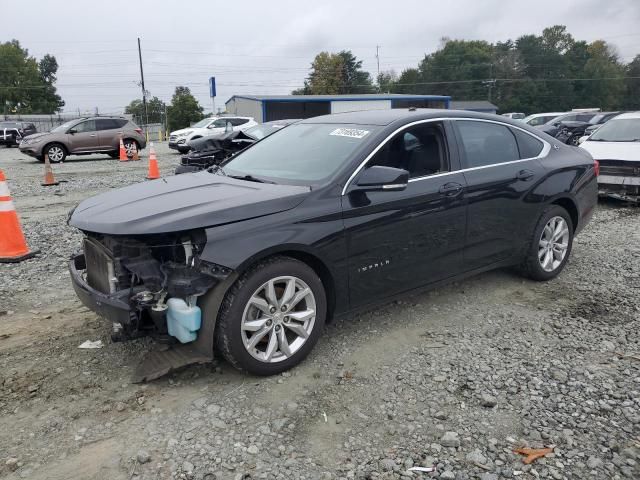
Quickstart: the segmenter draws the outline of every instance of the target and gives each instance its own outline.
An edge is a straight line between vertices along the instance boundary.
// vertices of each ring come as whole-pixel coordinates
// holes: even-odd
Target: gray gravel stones
[[[481,397],[481,405],[484,407],[488,408],[492,408],[496,406],[497,405],[497,401],[496,397],[493,396],[488,394],[483,394]]]
[[[440,440],[440,444],[446,447],[459,447],[461,443],[457,432],[453,432],[449,431],[444,434]]]

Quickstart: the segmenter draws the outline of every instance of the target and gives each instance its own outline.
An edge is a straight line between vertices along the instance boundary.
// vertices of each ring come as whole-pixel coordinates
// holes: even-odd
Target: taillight
[[[136,128],[135,130],[138,134],[142,134],[143,132],[144,131],[140,128]]]
[[[595,175],[598,176],[599,176],[600,172],[600,165],[598,160],[594,160],[594,167]]]

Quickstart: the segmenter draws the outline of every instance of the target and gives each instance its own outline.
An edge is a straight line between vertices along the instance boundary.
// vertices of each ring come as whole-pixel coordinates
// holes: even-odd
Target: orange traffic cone
[[[150,144],[149,161],[148,174],[147,179],[156,179],[160,178],[160,175],[158,166],[157,159],[153,143]]]
[[[47,154],[44,155],[45,170],[44,181],[40,184],[43,186],[54,186],[60,184],[55,179],[51,166],[49,159]]]
[[[129,160],[125,149],[122,137],[120,137],[119,150],[119,161],[124,162]]]
[[[0,169],[0,263],[17,262],[33,257],[39,251],[30,251],[27,244],[20,226],[19,220],[12,201],[4,173]]]
[[[133,152],[132,159],[130,159],[134,161],[138,161],[140,160],[136,143],[134,143],[133,146]]]

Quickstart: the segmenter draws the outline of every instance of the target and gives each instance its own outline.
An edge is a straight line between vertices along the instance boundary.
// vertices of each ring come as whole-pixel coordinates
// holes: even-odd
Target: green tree
[[[623,104],[623,108],[633,110],[640,110],[640,53],[626,66],[626,72],[625,87],[626,91]]]
[[[492,68],[493,46],[487,42],[443,39],[444,46],[439,50],[425,57],[418,67],[420,85],[415,93],[445,93],[458,100],[474,100],[488,98],[488,84],[482,83],[494,78]]]
[[[55,84],[58,65],[55,57],[47,54],[38,62],[34,57],[30,56],[27,49],[22,48],[18,40],[14,40],[0,44],[0,105],[6,108],[7,113],[45,113],[50,114],[61,110],[65,103],[56,92]]]
[[[391,70],[387,71],[384,71],[379,74],[377,78],[377,83],[379,92],[384,93],[392,93],[395,89],[398,82],[398,76],[395,71]]]
[[[337,54],[342,58],[342,73],[341,77],[342,84],[340,89],[340,93],[347,94],[362,94],[373,93],[375,90],[372,82],[371,75],[367,72],[362,70],[362,61],[358,60],[351,52],[343,50]]]
[[[327,52],[320,52],[314,59],[311,65],[311,71],[302,88],[295,90],[291,93],[295,95],[314,94],[327,94],[332,95],[339,94],[372,93],[374,89],[370,74],[362,69],[362,63],[349,51],[342,51],[336,54]]]
[[[147,107],[148,123],[164,123],[165,107],[165,103],[161,100],[154,96],[149,100],[147,102]],[[131,102],[130,104],[125,107],[125,114],[132,114],[136,123],[144,124],[145,118],[144,106],[142,100],[136,99]]]
[[[187,127],[191,124],[200,120],[204,117],[203,113],[203,109],[199,104],[197,100],[191,93],[189,87],[177,86],[172,99],[171,104],[168,108],[168,128],[174,130]]]

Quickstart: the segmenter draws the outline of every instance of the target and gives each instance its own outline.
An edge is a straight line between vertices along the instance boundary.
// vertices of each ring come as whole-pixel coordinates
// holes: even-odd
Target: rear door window
[[[97,130],[109,130],[115,129],[119,128],[117,122],[113,119],[98,119],[94,122],[96,122],[96,126]]]
[[[538,157],[542,151],[544,146],[543,142],[529,134],[517,129],[512,129],[512,131],[516,137],[521,159],[525,159]]]
[[[455,122],[459,131],[463,150],[465,158],[465,168],[481,167],[519,160],[520,156],[516,139],[510,128],[500,124],[481,121],[473,121],[459,120]]]

